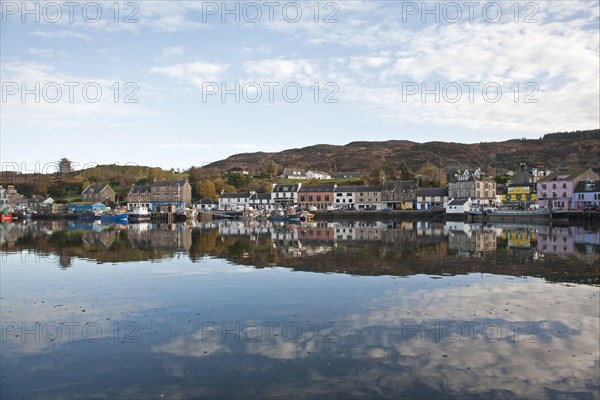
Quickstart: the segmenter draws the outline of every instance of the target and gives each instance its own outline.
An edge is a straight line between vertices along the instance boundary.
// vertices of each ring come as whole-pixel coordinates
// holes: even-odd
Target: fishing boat
[[[546,209],[540,209],[522,210],[508,209],[484,208],[482,209],[474,209],[468,212],[469,217],[473,220],[502,221],[514,221],[523,220],[528,221],[550,219],[550,212]]]
[[[151,215],[147,207],[136,207],[132,209],[132,210],[129,214],[128,221],[131,222],[139,222],[148,221],[151,219]]]
[[[109,214],[105,214],[100,217],[101,222],[106,223],[112,223],[127,224],[128,220],[129,214],[125,212],[119,212],[121,213]]]

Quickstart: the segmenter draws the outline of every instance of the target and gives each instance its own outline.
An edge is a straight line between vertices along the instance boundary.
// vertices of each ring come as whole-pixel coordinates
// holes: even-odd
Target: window
[[[308,201],[311,202],[313,201],[313,196],[311,195],[308,196]]]
[[[563,189],[566,189],[567,188],[567,184],[565,183],[563,183],[562,186]]]
[[[300,201],[303,202],[305,201],[305,196],[303,195],[300,196]]]
[[[329,196],[330,195],[325,195],[325,201],[328,202],[330,201]]]
[[[317,202],[320,202],[321,200],[321,196],[319,195],[316,196]]]

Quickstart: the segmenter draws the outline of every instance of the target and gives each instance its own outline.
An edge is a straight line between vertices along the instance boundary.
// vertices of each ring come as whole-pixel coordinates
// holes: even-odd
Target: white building
[[[274,184],[272,189],[271,196],[271,203],[274,208],[285,208],[291,206],[298,206],[298,192],[302,186],[301,182],[296,184]]]
[[[249,207],[250,196],[254,193],[246,192],[244,193],[222,193],[220,196],[218,206],[218,210],[223,211],[240,211],[247,210]]]
[[[448,204],[446,211],[447,214],[464,214],[465,212],[469,212],[471,209],[471,200],[469,199],[458,199],[454,200],[453,198]]]
[[[263,210],[270,211],[274,209],[271,194],[267,193],[252,193],[249,199],[249,205],[251,209],[258,210]]]
[[[448,201],[448,188],[417,188],[417,193],[416,210],[428,210],[434,208],[446,208]]]
[[[306,174],[306,179],[313,180],[321,180],[332,179],[331,175],[321,171],[317,171],[309,170]]]
[[[335,188],[334,195],[334,200],[333,204],[334,208],[347,208],[354,207],[356,202],[356,192],[357,186],[339,186]]]

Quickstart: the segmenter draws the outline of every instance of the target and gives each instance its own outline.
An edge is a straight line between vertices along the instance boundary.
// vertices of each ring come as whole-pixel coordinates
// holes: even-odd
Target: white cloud
[[[35,31],[29,32],[30,35],[42,37],[51,39],[62,38],[70,38],[88,40],[92,40],[92,36],[73,31],[65,30],[60,30],[58,31]]]
[[[230,66],[227,64],[209,63],[209,62],[198,61],[192,63],[180,64],[164,67],[154,67],[150,69],[151,73],[164,76],[188,83],[194,87],[202,89],[204,83],[211,82],[217,82],[223,80],[223,75]]]

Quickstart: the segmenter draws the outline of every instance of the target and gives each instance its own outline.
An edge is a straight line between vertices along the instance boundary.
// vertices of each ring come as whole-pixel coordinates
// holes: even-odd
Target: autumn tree
[[[196,184],[196,192],[200,199],[205,199],[218,200],[218,196],[215,185],[210,179],[206,179]]]

